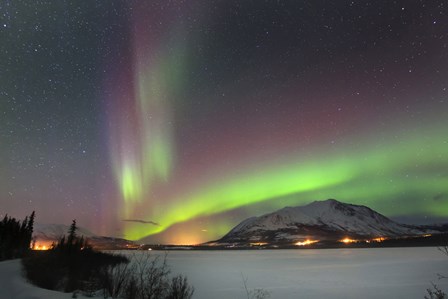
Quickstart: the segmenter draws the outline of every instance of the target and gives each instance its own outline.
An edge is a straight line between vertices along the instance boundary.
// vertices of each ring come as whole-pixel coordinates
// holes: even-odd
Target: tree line
[[[33,211],[30,216],[26,216],[23,222],[7,215],[6,214],[0,223],[0,261],[8,259],[20,258],[29,252],[32,239],[35,215],[35,212]]]

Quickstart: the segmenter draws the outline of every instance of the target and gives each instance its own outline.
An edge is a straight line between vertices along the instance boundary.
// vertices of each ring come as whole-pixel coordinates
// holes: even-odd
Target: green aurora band
[[[115,176],[121,195],[122,201],[118,218],[121,219],[131,217],[142,201],[149,199],[154,184],[168,182],[173,165],[174,150],[173,129],[173,119],[170,106],[182,84],[185,51],[184,46],[177,38],[174,42],[159,49],[153,46],[151,55],[147,55],[145,47],[135,46],[136,50],[134,70],[134,80],[130,80],[134,85],[124,99],[120,98],[115,101],[120,104],[117,113],[119,121],[119,133],[112,132],[111,145],[112,150],[111,157]]]
[[[147,215],[158,221],[160,226],[144,227],[137,225],[127,225],[124,237],[135,240],[164,231],[172,225],[200,217],[217,214],[237,208],[250,206],[265,201],[273,208],[285,207],[285,203],[296,205],[318,199],[335,198],[349,202],[381,207],[381,212],[396,215],[404,215],[417,211],[437,216],[446,216],[448,212],[448,204],[442,200],[424,204],[424,200],[447,194],[448,178],[448,142],[445,132],[446,125],[441,124],[435,128],[414,130],[413,134],[390,140],[386,138],[383,144],[367,142],[358,150],[349,149],[332,152],[315,152],[310,160],[297,157],[291,157],[284,162],[269,166],[263,165],[253,167],[235,176],[230,176],[207,184],[196,192],[170,201],[172,204],[159,209],[156,214]],[[398,208],[389,204],[391,199],[412,197],[422,197],[421,204],[404,204]]]
[[[147,195],[154,181],[160,180],[165,181],[168,179],[172,165],[172,153],[171,155],[172,141],[170,127],[164,124],[170,121],[169,110],[167,100],[163,101],[159,98],[168,96],[165,90],[161,83],[156,80],[156,76],[152,72],[162,72],[163,64],[161,66],[153,67],[151,72],[144,70],[138,80],[135,106],[131,106],[134,117],[134,125],[123,131],[120,144],[125,148],[118,154],[113,154],[114,167],[116,176],[124,203],[123,210],[125,211],[123,217],[127,217],[131,216],[133,209],[132,202],[141,202]],[[135,137],[128,141],[129,136]],[[127,122],[126,118],[123,122]]]

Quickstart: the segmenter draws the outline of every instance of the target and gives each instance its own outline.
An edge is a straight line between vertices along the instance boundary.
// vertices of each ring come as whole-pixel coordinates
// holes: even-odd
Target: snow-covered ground
[[[0,262],[0,298],[3,299],[65,299],[72,298],[72,294],[58,292],[44,289],[38,288],[26,282],[26,281],[21,274],[21,261],[18,259]],[[86,298],[82,296],[78,296],[78,298]]]
[[[168,262],[174,274],[181,273],[187,275],[190,282],[195,288],[195,299],[233,299],[246,298],[241,275],[248,278],[247,283],[249,288],[262,288],[270,292],[273,299],[328,298],[337,299],[364,298],[392,298],[401,299],[423,298],[431,282],[435,282],[444,290],[448,290],[448,279],[438,281],[437,273],[448,275],[448,257],[439,252],[436,248],[393,248],[387,249],[282,250],[238,251],[173,251],[168,253]],[[70,298],[72,294],[63,294],[39,289],[29,285],[20,276],[20,261],[8,261],[0,263],[0,298]],[[143,254],[140,252],[129,252],[125,254]]]

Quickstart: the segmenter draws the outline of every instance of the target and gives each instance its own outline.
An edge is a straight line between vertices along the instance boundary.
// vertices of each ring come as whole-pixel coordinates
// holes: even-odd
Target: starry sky
[[[191,244],[219,238],[244,218],[332,197],[344,202],[366,205],[389,217],[408,223],[448,222],[448,8],[445,1],[406,0],[350,1],[277,1],[157,0],[145,1],[5,0],[0,3],[0,216],[7,213],[21,218],[35,209],[38,222],[69,224],[72,218],[95,233],[151,242]]]

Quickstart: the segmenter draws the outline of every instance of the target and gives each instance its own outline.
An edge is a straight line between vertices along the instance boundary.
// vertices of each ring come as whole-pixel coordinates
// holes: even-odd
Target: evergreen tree
[[[69,229],[68,234],[67,242],[69,247],[71,247],[73,246],[75,241],[76,241],[77,236],[76,234],[77,228],[76,223],[76,219],[74,219]]]
[[[26,232],[27,232],[25,243],[29,245],[30,244],[35,243],[34,241],[33,243],[32,237],[34,229],[35,211],[33,211],[30,216],[28,220]],[[30,247],[33,248],[33,246]]]
[[[35,211],[33,211],[30,216],[28,223],[27,229],[29,233],[31,233],[32,236],[33,231],[35,216]]]

